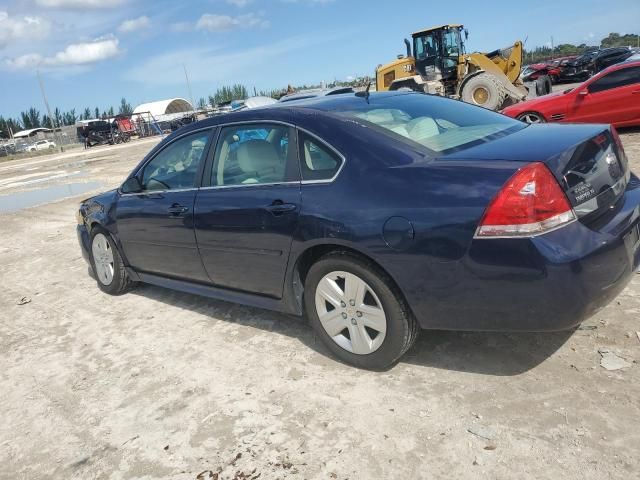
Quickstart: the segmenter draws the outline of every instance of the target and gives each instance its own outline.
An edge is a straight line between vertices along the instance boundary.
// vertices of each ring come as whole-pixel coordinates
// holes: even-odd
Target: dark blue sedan
[[[612,300],[625,286],[640,262],[640,180],[631,172],[616,130],[604,125],[528,125],[459,101],[407,92],[374,94],[347,94],[292,102],[213,118],[185,127],[165,139],[146,156],[120,188],[83,201],[78,216],[78,235],[85,259],[90,263],[101,290],[117,295],[140,282],[307,317],[329,349],[342,360],[363,368],[381,369],[391,365],[410,348],[420,329],[547,331],[572,328]]]

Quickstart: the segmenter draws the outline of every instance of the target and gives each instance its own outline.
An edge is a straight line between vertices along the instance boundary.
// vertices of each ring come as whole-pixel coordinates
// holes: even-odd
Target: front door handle
[[[284,203],[280,200],[276,200],[269,206],[267,208],[272,214],[276,215],[280,215],[293,212],[297,209],[297,205],[289,203]]]
[[[176,203],[172,205],[172,206],[168,208],[168,213],[172,216],[180,216],[185,213],[189,210],[189,208],[182,205]]]

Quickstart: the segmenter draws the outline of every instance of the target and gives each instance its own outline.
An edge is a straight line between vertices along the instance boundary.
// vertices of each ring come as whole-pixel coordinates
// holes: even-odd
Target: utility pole
[[[553,58],[554,54],[554,40],[552,35],[551,37],[551,58]]]
[[[192,107],[192,110],[196,111],[195,110],[195,105],[190,82],[185,64],[183,64],[183,67],[187,84],[190,98]]]
[[[38,69],[36,72],[43,99],[47,112],[53,132],[61,152],[64,152],[64,149],[57,133],[55,125],[47,99],[45,92],[43,82]]]

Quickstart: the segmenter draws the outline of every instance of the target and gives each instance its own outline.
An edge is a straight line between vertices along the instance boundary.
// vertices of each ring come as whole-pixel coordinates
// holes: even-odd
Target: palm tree
[[[121,103],[119,109],[119,114],[129,115],[129,114],[133,113],[133,109],[131,105],[127,102],[125,98],[124,97],[121,99]]]

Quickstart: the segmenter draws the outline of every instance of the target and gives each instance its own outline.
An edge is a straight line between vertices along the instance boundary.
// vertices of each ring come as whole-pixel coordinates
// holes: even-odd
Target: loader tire
[[[552,89],[552,83],[550,77],[545,75],[539,77],[536,81],[536,92],[537,96],[543,96],[551,93]]]
[[[487,73],[481,73],[467,81],[462,90],[461,97],[463,101],[486,108],[490,110],[499,110],[503,105],[507,96],[507,92],[499,79],[492,75]]]

